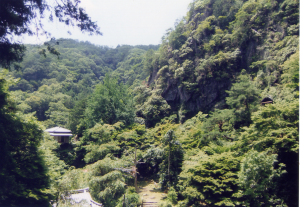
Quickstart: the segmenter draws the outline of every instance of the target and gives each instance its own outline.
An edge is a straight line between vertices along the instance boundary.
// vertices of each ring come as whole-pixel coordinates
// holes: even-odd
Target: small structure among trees
[[[55,127],[51,128],[44,130],[50,134],[50,136],[54,136],[54,139],[59,143],[69,143],[69,137],[73,135],[72,134],[71,130],[66,129],[61,127]]]
[[[271,97],[266,97],[261,101],[261,105],[269,104],[273,104],[273,99],[269,98]]]

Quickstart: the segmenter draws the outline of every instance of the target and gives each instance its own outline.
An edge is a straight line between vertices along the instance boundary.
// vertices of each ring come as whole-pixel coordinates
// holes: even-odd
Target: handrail
[[[89,192],[89,187],[86,188],[74,190],[71,190],[71,192]]]
[[[97,203],[97,202],[91,199],[90,202],[98,206],[102,206],[102,204],[101,203]]]
[[[158,206],[158,202],[146,202],[142,200],[142,203],[141,207],[154,206]]]

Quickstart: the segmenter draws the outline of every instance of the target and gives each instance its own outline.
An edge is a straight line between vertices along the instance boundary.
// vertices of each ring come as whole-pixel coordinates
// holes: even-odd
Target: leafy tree
[[[277,155],[275,154],[268,155],[268,150],[260,153],[254,150],[252,150],[245,154],[245,158],[241,161],[241,169],[238,175],[239,177],[239,185],[241,186],[241,190],[237,193],[238,197],[242,197],[242,204],[248,206],[259,206],[263,205],[270,206],[277,204],[282,204],[279,198],[279,203],[276,197],[277,196],[273,197],[274,190],[276,183],[274,179],[287,171],[283,170],[284,164],[280,164],[275,170],[274,166],[277,161]]]
[[[42,28],[43,26],[40,20],[44,19],[47,10],[50,11],[49,20],[53,21],[54,16],[60,21],[67,25],[76,25],[83,32],[87,32],[91,34],[101,34],[96,23],[92,21],[83,8],[79,7],[80,0],[65,0],[55,1],[53,4],[45,0],[22,0],[18,1],[1,1],[0,20],[1,18],[0,45],[0,65],[4,67],[9,68],[14,61],[21,61],[24,55],[25,47],[13,40],[15,36],[21,36],[26,34],[31,35],[42,35],[43,33],[50,34]],[[48,43],[46,43],[47,49],[54,54],[60,54]],[[31,23],[35,25],[34,30],[31,26]],[[45,54],[45,50],[41,52]]]
[[[139,139],[139,136],[135,130],[127,130],[123,132],[120,132],[116,137],[117,142],[118,140],[119,145],[122,149],[126,149],[129,146],[133,147],[134,146],[137,144],[140,145],[142,142],[143,141]]]
[[[233,110],[234,108],[235,120],[235,128],[239,128],[242,126],[249,126],[251,123],[251,112],[253,112],[259,99],[259,91],[255,86],[253,82],[250,79],[245,70],[243,70],[239,76],[237,78],[237,82],[233,84],[230,90],[225,92],[229,93],[229,97],[226,98],[226,102]]]
[[[49,101],[50,103],[49,97],[43,94],[39,93],[34,93],[36,94],[32,94],[31,96],[24,100],[24,103],[31,107],[30,113],[31,112],[35,112],[35,114],[38,119],[38,120],[42,121],[46,120],[46,116],[45,112],[49,109]]]
[[[250,128],[245,128],[245,132],[241,134],[241,139],[244,148],[254,147],[256,150],[261,151],[268,149],[272,149],[274,153],[278,153],[281,150],[293,152],[297,152],[299,148],[298,138],[299,136],[299,114],[297,113],[299,109],[299,104],[298,99],[290,103],[286,102],[271,105],[264,107],[259,111],[255,112],[253,115],[253,124],[248,127]],[[251,145],[249,146],[249,142]]]
[[[118,83],[117,79],[113,79],[108,75],[106,75],[103,83],[98,85],[90,98],[90,100],[86,109],[85,115],[87,123],[87,127],[89,128],[93,126],[98,122],[101,122],[109,124],[113,124],[119,121],[121,121],[128,125],[129,124],[133,123],[134,118],[134,114],[132,105],[132,101],[130,96],[123,85]]]
[[[299,102],[297,98],[296,100],[290,102],[286,101],[282,101],[278,103],[262,107],[260,111],[253,113],[253,124],[250,125],[249,128],[245,128],[245,132],[242,133],[238,145],[243,152],[247,151],[252,148],[260,152],[269,150],[273,153],[278,155],[278,161],[286,165],[286,169],[287,173],[283,174],[280,178],[276,180],[276,190],[274,194],[285,202],[289,206],[297,205],[298,190],[298,186],[294,181],[298,179],[299,169],[295,164],[298,159],[299,141]]]
[[[131,85],[136,81],[140,80],[141,81],[145,79],[148,75],[148,71],[145,71],[142,62],[144,58],[144,54],[146,51],[141,49],[135,48],[133,48],[129,50],[129,54],[124,58],[124,60],[119,62],[117,66],[117,69],[112,72],[112,77],[115,77],[120,79],[123,83],[127,85]]]
[[[62,187],[61,183],[61,179],[64,179],[68,178],[72,179],[72,177],[63,175],[66,173],[68,168],[69,168],[63,160],[59,159],[59,158],[56,152],[59,148],[60,146],[57,142],[57,141],[53,139],[54,138],[47,133],[44,133],[44,138],[41,142],[39,149],[43,158],[45,162],[45,165],[47,169],[47,174],[50,180],[50,186],[45,190],[44,191],[52,196],[51,200],[56,200],[58,199],[59,191],[63,191],[65,190],[60,187]]]
[[[239,158],[235,157],[233,152],[224,152],[219,154],[217,153],[213,155],[209,156],[202,156],[200,160],[194,165],[186,169],[180,174],[180,178],[179,187],[182,192],[181,193],[184,197],[189,205],[199,203],[203,205],[214,206],[235,206],[238,199],[232,199],[233,194],[238,191],[238,180],[239,162],[240,164]]]
[[[74,107],[70,112],[68,116],[68,123],[67,125],[70,130],[74,133],[77,134],[77,127],[80,123],[80,120],[84,118],[84,114],[87,104],[87,97],[76,102]]]
[[[56,202],[60,205],[65,206],[64,204],[66,204],[67,198],[72,190],[86,188],[88,185],[89,175],[85,172],[89,169],[74,169],[74,167],[70,167],[58,181],[57,184],[57,198]]]
[[[141,105],[145,102],[146,102],[148,97],[151,96],[151,90],[145,86],[141,85],[141,86],[136,87],[133,92],[135,95],[134,99],[136,107],[137,108],[141,107]]]
[[[217,109],[210,115],[210,116],[206,121],[206,126],[204,126],[208,131],[212,130],[207,128],[208,127],[214,128],[217,124],[218,131],[221,132],[225,131],[230,130],[231,126],[230,120],[233,118],[232,110],[226,109],[221,110]]]
[[[89,180],[90,192],[94,199],[106,206],[114,206],[118,203],[118,199],[124,194],[126,190],[125,188],[126,184],[125,182],[125,178],[122,172],[113,169],[119,167],[124,167],[124,161],[115,161],[108,158],[99,161],[94,164],[94,168],[92,176],[94,176]]]
[[[170,28],[166,31],[166,35],[162,38],[163,42],[163,43],[167,43],[174,49],[181,49],[179,48],[183,45],[187,38],[186,37],[183,33],[184,33],[184,21],[182,20],[177,20],[177,22],[175,24],[175,30],[174,30],[171,28]]]
[[[218,143],[222,140],[233,141],[233,139],[231,136],[232,132],[234,131],[233,126],[234,114],[232,109],[225,109],[221,110],[217,109],[215,111],[211,113],[209,118],[206,119],[203,123],[202,128],[204,132],[202,136],[198,145],[199,147],[206,146],[211,142]]]
[[[136,192],[134,187],[128,187],[125,194],[123,195],[125,196],[121,196],[118,203],[117,207],[134,207],[139,205],[140,203],[140,197]]]
[[[284,70],[284,74],[282,75],[283,83],[287,83],[288,86],[299,91],[299,55],[299,51],[298,51],[290,57],[289,60],[286,61],[283,66]]]
[[[183,148],[186,149],[197,148],[201,146],[202,146],[204,140],[201,138],[205,138],[202,136],[204,133],[203,128],[202,130],[204,120],[206,120],[207,114],[204,114],[200,111],[197,115],[190,119],[186,120],[184,124],[181,126],[183,126],[185,130],[182,131],[180,136],[178,136],[180,141],[183,145]]]
[[[169,130],[165,135],[162,140],[164,148],[164,152],[163,159],[162,163],[159,165],[160,169],[159,173],[160,175],[160,181],[162,189],[164,189],[173,186],[173,187],[177,185],[178,179],[178,175],[180,174],[182,166],[183,158],[183,150],[180,143],[176,139],[176,138],[175,134],[173,130]]]
[[[49,186],[49,178],[46,173],[46,168],[40,152],[38,148],[43,132],[36,120],[31,116],[23,116],[17,113],[14,105],[12,101],[8,96],[7,90],[8,86],[5,80],[1,74],[0,81],[0,134],[0,145],[1,147],[0,154],[2,158],[0,162],[0,192],[1,196],[0,201],[0,206],[11,206],[15,205],[30,206],[36,206],[47,205],[47,195],[41,191]]]
[[[62,101],[59,101],[55,103],[50,101],[49,108],[46,112],[50,119],[51,120],[48,120],[52,122],[51,126],[49,123],[48,127],[60,126],[64,126],[66,125],[68,121],[69,109],[65,107],[65,106]]]
[[[162,163],[164,154],[164,149],[160,148],[162,147],[157,147],[151,146],[145,153],[143,156],[143,160],[145,161],[144,167],[146,165],[148,168],[148,172],[144,174],[149,175],[158,173],[159,169],[159,165]]]
[[[172,204],[176,204],[177,202],[177,197],[178,197],[176,192],[174,188],[173,187],[169,187],[171,188],[168,190],[167,198]]]
[[[145,123],[147,127],[152,127],[161,120],[164,116],[169,115],[170,111],[170,107],[166,101],[161,96],[154,93],[149,97],[148,97],[146,102],[144,102],[142,106],[137,105],[138,109],[137,110],[137,114],[145,118]],[[141,94],[136,100],[136,101],[140,101],[137,99],[145,99],[147,96],[147,94]],[[147,90],[143,91],[140,92],[142,93],[147,93]]]
[[[158,62],[157,57],[155,54],[154,50],[151,49],[146,52],[145,57],[143,60],[143,62],[144,70],[150,72],[150,74],[153,70],[153,68],[157,67]]]
[[[119,150],[120,152],[120,147],[116,146],[116,144],[112,142],[112,143],[103,144],[99,146],[97,145],[89,145],[86,147],[87,153],[84,159],[86,163],[91,163],[101,159],[106,158],[104,157],[110,153],[117,154],[118,154]]]

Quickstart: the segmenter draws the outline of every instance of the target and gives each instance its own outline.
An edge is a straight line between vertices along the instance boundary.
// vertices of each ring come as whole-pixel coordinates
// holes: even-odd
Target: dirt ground
[[[167,196],[165,193],[160,190],[160,185],[158,184],[155,186],[153,182],[150,180],[141,180],[139,181],[138,182],[139,190],[139,194],[143,201],[144,202],[157,202],[157,206],[158,206],[160,202],[164,200]]]

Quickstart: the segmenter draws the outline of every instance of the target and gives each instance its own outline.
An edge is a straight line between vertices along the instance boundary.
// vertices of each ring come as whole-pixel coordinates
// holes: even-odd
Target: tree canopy
[[[38,36],[43,35],[51,36],[50,32],[44,30],[42,20],[46,18],[51,21],[55,18],[66,25],[76,26],[83,32],[87,32],[90,34],[96,34],[101,35],[98,25],[90,19],[90,18],[83,8],[79,6],[81,0],[61,0],[57,1],[43,0],[23,0],[11,1],[1,0],[0,17],[0,65],[5,68],[9,68],[13,62],[20,62],[23,58],[26,47],[13,39],[17,36],[21,36],[25,34]],[[52,53],[59,54],[50,44],[47,44],[47,49]]]

